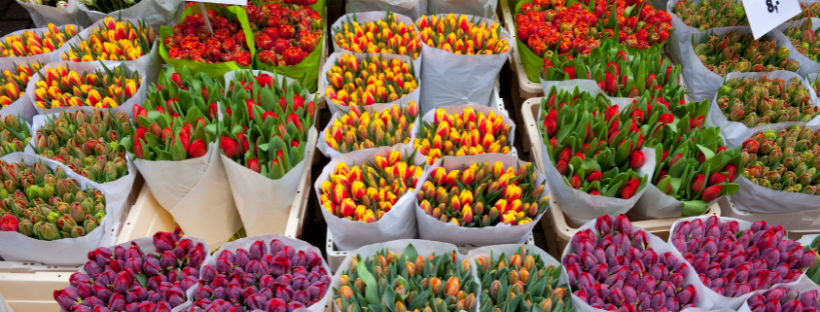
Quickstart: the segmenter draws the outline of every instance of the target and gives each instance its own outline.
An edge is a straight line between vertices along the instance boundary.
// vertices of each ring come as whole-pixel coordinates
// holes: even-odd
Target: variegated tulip
[[[388,103],[397,101],[417,88],[419,83],[415,80],[415,69],[412,62],[405,63],[398,59],[386,60],[380,60],[381,56],[369,55],[363,60],[358,60],[354,54],[342,54],[326,74],[328,85],[324,94],[336,104],[343,106],[370,105],[378,103]]]
[[[741,122],[749,128],[773,123],[802,121],[807,122],[820,114],[820,108],[811,101],[811,96],[800,77],[793,77],[788,82],[779,78],[771,78],[765,74],[757,78],[747,78],[743,79],[733,78],[728,80],[718,89],[717,98],[717,105],[729,121]]]
[[[412,164],[416,151],[409,155],[403,155],[397,151],[391,151],[387,157],[377,155],[374,160],[363,164],[350,167],[344,163],[339,163],[332,174],[321,185],[321,191],[320,202],[323,207],[338,217],[368,223],[377,221],[390,211],[395,203],[405,194],[414,192],[414,187],[423,173],[422,167]]]
[[[35,150],[38,155],[54,160],[66,165],[73,171],[96,182],[103,183],[115,181],[128,174],[128,170],[125,156],[126,150],[119,144],[119,140],[131,134],[131,127],[127,115],[121,112],[115,114],[110,111],[93,109],[89,115],[84,109],[71,112],[62,112],[55,117],[47,119],[46,124],[37,130],[37,141],[35,145]]]
[[[34,63],[18,64],[15,69],[16,73],[11,70],[2,70],[2,75],[0,75],[0,108],[10,105],[25,95],[25,91],[28,80],[44,65],[38,61]]]
[[[451,14],[445,15],[424,15],[416,22],[416,26],[419,30],[421,41],[431,47],[457,54],[483,54],[488,55],[505,53],[510,49],[510,44],[507,39],[501,38],[501,26],[497,23],[488,24],[484,22],[478,23],[474,19],[470,19],[465,15]]]
[[[11,115],[6,115],[0,119],[0,145],[0,156],[16,152],[23,152],[26,145],[27,146],[31,137],[30,131],[26,123],[20,120],[21,118]]]
[[[741,1],[735,0],[705,1],[700,2],[688,0],[676,2],[672,9],[672,13],[676,15],[688,26],[696,28],[700,31],[704,31],[713,28],[733,26],[749,26],[749,21]],[[796,16],[790,20],[798,20],[811,17],[818,17],[820,14],[820,3],[806,2],[808,3],[800,3],[802,12]]]
[[[461,170],[457,169],[448,171],[442,167],[435,168],[420,189],[418,195],[419,207],[427,214],[443,222],[450,222],[463,227],[481,227],[494,226],[500,223],[511,225],[521,225],[531,222],[548,208],[549,196],[542,197],[546,184],[537,185],[535,169],[531,163],[521,164],[518,168],[508,167],[505,172],[503,161],[494,163],[486,162],[480,164],[474,163]]]
[[[503,253],[495,259],[486,256],[475,259],[476,266],[479,278],[482,282],[482,288],[489,291],[481,292],[480,301],[481,305],[480,312],[507,311],[513,311],[528,312],[532,311],[555,312],[573,312],[573,306],[570,300],[570,292],[567,285],[558,285],[561,272],[561,266],[546,265],[540,255],[521,247],[514,254],[510,255]]]
[[[741,154],[746,167],[743,171],[743,175],[754,184],[778,191],[816,195],[820,195],[817,191],[820,186],[820,178],[816,172],[820,169],[820,138],[820,131],[815,132],[808,128],[795,125],[786,129],[757,132],[742,143]]]
[[[333,149],[342,153],[385,146],[392,146],[398,144],[409,144],[412,130],[418,118],[419,112],[418,107],[414,101],[410,101],[406,106],[395,105],[380,111],[367,111],[363,106],[352,106],[349,112],[343,115],[338,119],[334,119],[330,127],[324,134],[326,143]]]
[[[79,72],[70,69],[69,65],[46,68],[45,73],[39,72],[40,80],[36,82],[35,97],[35,104],[42,109],[48,109],[73,106],[87,106],[99,108],[112,108],[117,107],[136,94],[142,80],[137,70],[130,75],[126,74],[127,68],[122,64],[111,70],[101,63],[104,70],[97,69],[93,72]]]
[[[122,10],[133,6],[136,4],[141,2],[141,0],[80,0],[89,10],[98,11],[104,13],[109,13]]]
[[[72,45],[71,49],[61,55],[62,60],[77,62],[87,62],[100,60],[123,61],[130,61],[135,60],[150,52],[155,36],[154,29],[146,25],[141,21],[136,25],[129,21],[124,21],[107,16],[104,20],[99,22],[99,28],[92,31],[91,34],[76,46]]]
[[[335,29],[334,42],[342,49],[358,53],[363,53],[378,54],[382,53],[406,55],[416,59],[420,56],[421,46],[413,24],[407,24],[397,21],[395,14],[388,12],[386,17],[375,21],[366,22],[360,24],[357,20],[355,15],[353,15],[353,20],[348,19],[342,23],[341,29]]]
[[[741,29],[729,31],[720,36],[716,34],[704,35],[699,42],[692,42],[695,54],[707,69],[723,77],[732,72],[771,72],[777,70],[785,70],[796,72],[800,66],[799,62],[789,58],[789,51],[787,47],[778,45],[775,40],[765,35],[755,41],[752,33],[745,34]]]
[[[333,302],[340,311],[376,311],[375,306],[382,311],[404,312],[411,311],[433,312],[470,311],[476,309],[479,285],[474,276],[469,261],[458,262],[456,250],[439,255],[420,256],[411,243],[402,254],[384,249],[372,255],[356,255],[351,258],[349,269],[341,271],[339,288],[333,288]],[[385,292],[389,295],[379,295]]]
[[[435,117],[433,123],[423,122],[420,132],[414,143],[421,153],[426,156],[430,165],[443,156],[456,156],[475,155],[487,153],[509,153],[511,149],[511,143],[509,139],[510,127],[504,124],[505,117],[492,111],[486,115],[481,112],[477,113],[472,107],[467,107],[461,113],[447,114],[443,108],[438,108],[435,112]]]
[[[5,37],[4,41],[0,42],[0,57],[20,57],[36,55],[52,52],[58,49],[67,41],[73,37],[78,33],[77,28],[73,25],[67,25],[58,27],[50,23],[48,25],[48,31],[39,34],[33,31],[26,31],[20,35],[10,35]]]

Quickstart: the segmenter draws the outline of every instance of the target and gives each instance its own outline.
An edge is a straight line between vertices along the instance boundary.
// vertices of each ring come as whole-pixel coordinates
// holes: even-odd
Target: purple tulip
[[[265,306],[267,302],[264,295],[258,294],[253,294],[253,295],[246,297],[244,304],[247,306],[252,310],[258,310],[265,309]]]
[[[92,312],[110,312],[112,311],[103,306],[95,306],[92,310]]]
[[[262,260],[262,257],[267,254],[267,245],[265,245],[263,241],[257,241],[252,244],[253,245],[249,248],[248,253],[251,260]]]
[[[194,267],[200,267],[206,256],[208,252],[203,243],[198,243],[188,254],[188,265]]]
[[[109,301],[108,306],[111,310],[117,311],[121,311],[125,309],[126,303],[124,296],[120,293],[114,293],[111,297]]]

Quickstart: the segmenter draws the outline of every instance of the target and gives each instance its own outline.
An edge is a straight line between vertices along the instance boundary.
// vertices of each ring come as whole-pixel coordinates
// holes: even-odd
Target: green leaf
[[[359,276],[365,284],[365,292],[366,298],[368,303],[373,304],[380,304],[380,298],[378,292],[378,287],[379,285],[375,278],[366,266],[365,261],[363,260],[358,262],[357,268],[357,272]]]

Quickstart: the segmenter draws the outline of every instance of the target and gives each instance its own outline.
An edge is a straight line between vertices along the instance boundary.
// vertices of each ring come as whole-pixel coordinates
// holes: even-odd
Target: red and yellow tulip
[[[330,147],[340,152],[345,153],[352,151],[385,146],[391,146],[401,143],[406,144],[410,143],[410,137],[412,129],[418,117],[418,105],[412,100],[407,106],[402,107],[396,105],[384,110],[372,112],[366,111],[360,106],[352,106],[350,112],[333,121],[332,125],[325,133],[325,140]]]
[[[25,31],[20,35],[10,35],[5,37],[4,41],[0,42],[0,57],[21,57],[37,55],[52,52],[58,49],[67,41],[77,34],[77,28],[73,25],[66,25],[59,28],[49,22],[48,27],[48,31],[39,34],[33,31]]]
[[[416,31],[412,24],[406,24],[403,22],[398,22],[395,15],[388,12],[386,18],[360,24],[356,20],[344,22],[341,29],[337,29],[334,38],[335,43],[342,49],[359,53],[384,53],[405,55],[410,56],[415,60],[419,57],[421,50],[421,45],[417,36]]]
[[[126,69],[124,65],[120,65],[110,70],[103,64],[104,72],[98,69],[94,72],[79,72],[71,70],[67,65],[47,68],[45,74],[39,73],[41,80],[36,82],[35,97],[35,104],[42,109],[72,106],[88,106],[100,108],[111,108],[119,106],[128,99],[135,95],[142,81],[136,70],[130,76],[125,73]]]
[[[124,61],[128,61],[135,60],[150,52],[154,37],[154,29],[140,21],[138,25],[135,25],[129,21],[124,21],[110,17],[106,17],[100,24],[100,28],[93,30],[91,34],[76,46],[72,45],[71,49],[61,55],[62,60],[77,62],[85,62],[101,60]]]
[[[410,93],[418,87],[418,83],[415,79],[415,69],[411,63],[405,63],[398,59],[394,59],[389,61],[381,60],[379,56],[371,55],[360,61],[352,54],[342,54],[333,67],[326,73],[328,82],[325,95],[336,103],[343,106],[370,105],[378,103],[387,103],[395,101]]]
[[[458,156],[475,155],[487,153],[509,153],[511,149],[511,143],[508,139],[510,132],[510,126],[504,124],[504,116],[497,114],[493,111],[486,115],[481,112],[477,113],[472,107],[468,107],[460,113],[449,114],[442,108],[437,108],[433,124],[423,123],[419,136],[415,140],[415,145],[422,154],[426,156],[429,165],[444,156]]]
[[[0,75],[0,108],[10,105],[19,99],[19,98],[24,96],[27,83],[31,76],[38,71],[44,65],[38,61],[33,64],[18,64],[16,68],[16,73],[9,70],[2,70],[2,75]]]
[[[477,23],[473,20],[468,19],[468,15],[457,15],[452,13],[445,16],[427,15],[423,16],[415,23],[419,30],[421,40],[429,46],[457,54],[483,54],[488,55],[506,53],[510,48],[508,40],[501,38],[501,30],[498,23],[493,23],[489,25],[485,22]]]
[[[351,167],[344,163],[339,163],[328,179],[322,183],[320,201],[323,207],[338,217],[367,223],[374,222],[382,218],[405,193],[412,192],[423,172],[422,167],[413,165],[410,161],[414,158],[414,154],[404,157],[399,151],[391,151],[387,157],[376,156],[374,161]]]

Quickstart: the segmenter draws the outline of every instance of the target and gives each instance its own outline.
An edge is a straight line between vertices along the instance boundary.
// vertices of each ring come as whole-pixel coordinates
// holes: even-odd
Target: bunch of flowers
[[[820,293],[816,290],[812,290],[800,293],[799,291],[783,287],[767,290],[765,293],[752,296],[747,299],[747,303],[752,312],[778,312],[801,311],[813,312],[820,309]]]
[[[12,115],[5,115],[0,121],[0,142],[3,142],[0,146],[0,157],[11,153],[24,151],[25,146],[28,145],[29,141],[31,138],[31,134],[29,129],[25,122],[21,122],[19,118]]]
[[[10,105],[25,95],[25,90],[29,79],[42,68],[43,64],[37,60],[35,63],[20,64],[16,64],[16,73],[11,70],[2,70],[2,75],[0,75],[0,108]]]
[[[743,30],[738,29],[726,32],[722,37],[714,34],[703,37],[702,42],[698,43],[693,42],[694,51],[707,69],[723,77],[732,72],[769,72],[777,70],[786,70],[796,72],[800,65],[797,61],[788,59],[789,51],[787,47],[778,47],[776,41],[765,36],[755,41],[752,33],[744,34]]]
[[[443,107],[435,110],[433,123],[422,122],[421,129],[419,135],[415,140],[414,145],[427,159],[428,164],[432,164],[442,156],[458,156],[475,155],[487,153],[501,153],[506,154],[510,152],[512,142],[508,139],[510,134],[510,126],[504,124],[504,116],[497,114],[493,111],[485,115],[482,111],[478,113],[471,107],[467,107],[460,113],[447,114]]]
[[[225,98],[226,107],[222,130],[220,134],[220,146],[224,155],[240,164],[273,180],[281,178],[305,158],[309,130],[314,124],[316,109],[313,100],[305,104],[308,94],[297,81],[288,84],[285,79],[277,82],[271,75],[261,74],[255,77],[250,70],[238,72],[229,85],[230,89]]]
[[[145,102],[134,106],[133,116],[136,129],[132,135],[124,136],[121,144],[136,157],[147,160],[170,160],[177,161],[204,156],[207,152],[209,142],[215,142],[217,135],[218,103],[222,98],[223,86],[219,80],[213,80],[202,72],[192,76],[185,66],[178,73],[176,68],[170,67],[161,71],[158,77],[158,84],[150,89]]]
[[[646,186],[647,180],[646,176],[639,176],[636,171],[645,164],[645,156],[641,149],[644,145],[644,136],[634,119],[620,120],[620,108],[616,105],[610,106],[606,98],[600,94],[594,98],[588,93],[556,91],[554,87],[546,99],[542,100],[541,113],[544,119],[540,129],[550,159],[567,184],[573,188],[589,194],[629,199]],[[643,96],[635,105],[646,108],[648,101],[658,101],[648,96]]]
[[[499,161],[494,163],[486,162],[479,164],[474,163],[463,169],[447,170],[442,167],[435,168],[419,190],[418,196],[419,206],[425,213],[443,222],[450,222],[463,227],[483,227],[494,226],[500,223],[508,225],[519,225],[529,223],[548,208],[549,196],[541,198],[545,185],[537,185],[535,169],[531,162],[522,164],[516,168],[508,167],[505,172],[503,162]]]
[[[475,260],[479,278],[482,282],[482,287],[489,291],[481,292],[480,300],[483,312],[493,308],[502,311],[539,311],[536,306],[545,312],[570,312],[574,310],[570,300],[570,293],[566,285],[558,286],[562,266],[556,267],[552,265],[546,266],[541,256],[521,247],[516,252],[508,257],[503,252],[495,261],[489,257],[480,257]],[[524,300],[528,295],[533,297]],[[525,309],[519,303],[524,303]]]
[[[820,259],[816,259],[810,268],[806,271],[806,275],[810,280],[816,284],[820,285]],[[812,251],[816,254],[818,253],[818,249],[820,249],[820,236],[816,236],[811,242],[810,245],[805,247],[807,251]],[[820,255],[817,256],[820,258]]]
[[[384,311],[420,311],[451,311],[472,310],[476,307],[479,284],[474,279],[468,259],[460,263],[456,259],[457,254],[455,250],[442,255],[423,257],[418,254],[411,243],[402,254],[386,250],[379,251],[374,255],[357,255],[351,258],[350,268],[341,272],[339,289],[334,288],[334,302],[340,311],[358,311],[371,306],[379,307]],[[394,294],[393,296],[379,295],[381,293]]]
[[[755,133],[752,137],[743,142],[741,151],[744,162],[746,166],[742,174],[753,183],[773,190],[814,195],[820,186],[820,180],[815,172],[820,165],[820,157],[816,157],[816,152],[820,146],[820,131],[815,133],[811,129],[795,125],[778,131],[770,130]]]
[[[317,0],[285,0],[281,2],[283,3],[290,4],[294,4],[304,6],[310,6],[315,4],[319,1]]]
[[[676,15],[688,26],[696,28],[700,31],[704,31],[711,28],[715,28],[733,26],[749,26],[748,17],[743,6],[740,1],[732,0],[708,1],[683,0],[676,3],[672,9],[672,13]],[[820,16],[820,3],[800,3],[801,9],[801,13],[790,20],[799,20],[803,18],[814,17]]]
[[[387,16],[381,19],[360,24],[356,19],[356,15],[353,16],[354,20],[348,20],[341,25],[341,29],[334,29],[335,35],[333,39],[337,46],[345,50],[357,53],[365,53],[376,54],[381,53],[407,55],[414,59],[418,58],[421,52],[421,45],[417,36],[414,24],[405,24],[396,20],[396,15],[387,11]]]
[[[565,254],[563,260],[573,294],[594,308],[612,311],[643,311],[647,310],[678,311],[693,307],[697,304],[700,295],[693,284],[685,284],[685,278],[689,270],[687,262],[678,260],[671,251],[659,255],[650,244],[649,235],[643,230],[634,230],[630,222],[623,213],[613,220],[607,215],[597,218],[594,231],[588,228],[578,232],[572,237],[570,252]]]
[[[508,40],[501,38],[501,29],[498,23],[493,23],[489,25],[485,22],[478,23],[474,20],[468,20],[468,16],[451,14],[445,16],[431,15],[422,15],[416,23],[421,41],[426,45],[456,54],[479,55],[483,54],[488,55],[506,53],[510,48]]]
[[[791,20],[794,21],[806,18],[820,17],[820,3],[808,2],[809,3],[801,2],[800,5],[801,9],[801,13],[792,18]]]
[[[3,173],[2,179],[3,187],[0,191],[0,231],[12,231],[41,240],[57,240],[63,238],[76,238],[84,236],[94,230],[103,220],[106,214],[105,208],[106,200],[101,191],[90,189],[81,192],[78,180],[67,177],[65,171],[59,166],[53,171],[39,161],[28,167],[24,162],[10,163],[0,159],[0,167]]]
[[[636,97],[648,90],[653,92],[657,89],[662,90],[665,98],[683,101],[684,87],[679,83],[681,67],[673,64],[661,56],[662,47],[658,45],[651,47],[647,52],[629,53],[625,46],[618,44],[611,40],[605,40],[600,47],[595,49],[600,53],[581,54],[571,59],[554,55],[544,59],[544,67],[542,73],[542,79],[549,81],[562,81],[576,79],[588,79],[595,80],[601,89],[608,95],[618,97]]]
[[[354,54],[341,54],[332,67],[326,74],[329,84],[324,94],[335,103],[344,106],[371,105],[377,103],[388,103],[396,101],[418,88],[418,83],[415,79],[415,68],[412,62],[404,63],[399,59],[385,60],[376,55],[367,55],[364,60],[359,61]]]
[[[816,32],[813,27],[812,18],[808,18],[799,26],[793,26],[786,29],[784,33],[791,41],[796,50],[805,56],[815,61],[818,61],[817,54],[820,54],[820,43],[816,38]]]
[[[52,52],[58,49],[67,41],[75,36],[78,32],[76,26],[70,24],[58,28],[58,27],[49,22],[48,27],[49,31],[39,34],[33,31],[25,31],[19,35],[11,35],[5,36],[4,40],[0,42],[0,57],[21,57],[37,55]]]
[[[61,290],[54,290],[53,297],[64,311],[89,312],[116,311],[169,311],[187,301],[186,291],[198,283],[200,272],[200,266],[209,252],[202,242],[196,243],[188,238],[182,238],[178,227],[174,233],[158,232],[152,238],[155,251],[148,254],[132,241],[130,247],[115,246],[113,251],[103,246],[88,253],[89,261],[84,264],[84,272],[73,273],[69,279],[70,286]]]
[[[71,49],[61,55],[62,60],[66,60],[76,62],[86,62],[99,60],[126,61],[135,60],[150,52],[155,36],[154,29],[141,21],[136,25],[129,21],[124,21],[110,17],[106,17],[99,25],[100,28],[92,30],[91,34],[76,46],[72,45]]]
[[[252,58],[242,27],[236,18],[229,19],[230,14],[224,11],[225,7],[216,7],[220,9],[220,14],[213,10],[208,10],[207,12],[214,34],[209,33],[205,25],[203,16],[197,13],[186,16],[182,23],[173,26],[173,35],[166,36],[163,41],[168,51],[168,56],[172,59],[190,60],[198,62],[211,63],[229,62],[234,61],[241,66],[250,66]]]
[[[141,0],[80,0],[79,2],[84,4],[90,10],[97,11],[103,13],[109,13],[129,8],[141,2]]]
[[[338,217],[368,223],[377,221],[382,218],[385,213],[389,212],[399,199],[405,194],[414,192],[414,188],[423,172],[423,168],[412,163],[416,151],[409,155],[403,155],[397,151],[391,151],[387,157],[376,156],[374,160],[360,165],[355,165],[351,168],[345,163],[339,163],[327,180],[322,182],[321,189],[320,202],[323,207]]]
[[[398,144],[409,144],[412,129],[417,121],[419,112],[417,104],[411,100],[406,106],[395,105],[387,109],[371,112],[366,110],[361,106],[351,106],[349,112],[334,120],[329,128],[324,134],[328,146],[342,153],[385,146],[392,146]]]
[[[787,83],[784,79],[772,78],[764,75],[758,79],[748,78],[743,79],[735,78],[729,79],[718,89],[717,98],[717,104],[728,120],[742,123],[749,128],[773,123],[802,121],[808,122],[820,113],[820,108],[810,103],[811,97],[808,90],[804,86],[800,77],[792,77]]]
[[[298,251],[277,239],[273,239],[269,247],[262,241],[255,241],[248,250],[241,248],[234,251],[224,250],[220,252],[214,264],[205,264],[201,270],[200,287],[194,290],[192,297],[194,304],[184,311],[292,311],[308,307],[318,302],[324,295],[331,282],[330,274],[324,269],[321,255],[312,252]]]
[[[802,245],[785,237],[787,231],[781,226],[769,226],[765,220],[754,222],[749,229],[741,230],[738,221],[724,221],[713,215],[704,221],[698,218],[692,221],[680,221],[672,233],[671,242],[694,268],[704,285],[719,294],[730,298],[738,297],[753,291],[770,288],[779,283],[786,283],[798,280],[806,269],[814,262],[817,256],[813,251],[804,252]]]
[[[45,5],[59,8],[64,9],[68,7],[68,2],[63,0],[60,0],[55,2],[51,0],[29,0],[21,1],[23,0],[18,0],[18,1],[30,4],[41,5]]]
[[[128,174],[128,169],[125,156],[126,150],[119,143],[120,139],[131,135],[131,128],[127,115],[121,112],[115,114],[110,111],[94,109],[89,116],[83,109],[72,112],[62,112],[54,118],[49,118],[45,124],[37,130],[37,141],[35,145],[35,150],[38,155],[54,160],[66,165],[73,171],[93,181],[101,183],[112,182]]]
[[[45,74],[38,72],[40,80],[36,82],[35,97],[35,105],[42,109],[48,109],[73,106],[87,106],[99,108],[114,108],[119,106],[136,94],[142,80],[138,71],[134,71],[130,76],[126,73],[127,69],[123,63],[111,70],[102,63],[103,71],[98,69],[93,72],[78,72],[70,69],[69,65],[63,65],[47,68]]]
[[[251,5],[245,6],[254,34],[254,40],[259,59],[262,63],[273,66],[292,66],[298,64],[312,52],[316,49],[323,35],[322,28],[322,18],[320,14],[307,6],[289,5],[283,5],[276,3],[270,3],[257,6]]]

